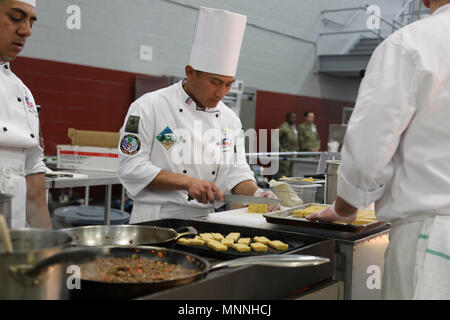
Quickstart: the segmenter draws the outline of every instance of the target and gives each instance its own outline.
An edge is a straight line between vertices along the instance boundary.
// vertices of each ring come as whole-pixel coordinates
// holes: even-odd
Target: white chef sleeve
[[[347,202],[358,208],[364,208],[381,197],[386,183],[393,175],[393,157],[398,147],[402,134],[408,126],[416,111],[417,69],[414,62],[414,57],[397,42],[388,39],[376,49],[370,61],[364,78],[361,84],[355,108],[348,125],[342,152],[342,161],[338,178],[338,195]]]
[[[227,170],[227,189],[231,191],[235,186],[244,181],[249,180],[255,181],[254,174],[249,165],[245,156],[245,138],[244,133],[240,119],[236,117],[233,122],[233,130],[234,148],[230,151],[233,152],[233,161],[229,162],[228,166],[226,166]]]
[[[25,149],[25,168],[24,172],[25,176],[32,175],[30,174],[42,173],[46,172],[46,167],[43,161],[44,156],[43,151],[43,150],[39,145],[33,148]]]
[[[119,160],[120,164],[118,172],[119,179],[133,198],[150,183],[159,173],[161,169],[153,164],[150,160],[150,156],[155,135],[155,123],[154,125],[155,114],[153,106],[141,99],[133,103],[130,107],[123,126],[120,131],[119,150]]]

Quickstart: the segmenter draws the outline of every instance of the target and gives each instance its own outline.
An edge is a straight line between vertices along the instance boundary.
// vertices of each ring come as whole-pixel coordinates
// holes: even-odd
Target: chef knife
[[[279,204],[283,201],[277,199],[262,197],[247,196],[241,195],[225,194],[224,197],[225,203],[237,203],[248,204],[252,203],[259,204]],[[193,200],[192,196],[188,196],[188,201],[189,201]],[[215,195],[216,201],[220,202],[217,196],[218,195]]]

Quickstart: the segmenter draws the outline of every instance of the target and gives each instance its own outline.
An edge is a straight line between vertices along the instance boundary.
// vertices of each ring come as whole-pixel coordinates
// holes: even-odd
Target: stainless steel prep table
[[[64,170],[64,172],[69,172],[75,174],[87,175],[87,177],[80,177],[82,178],[71,177],[46,178],[46,190],[55,189],[68,188],[81,187],[85,187],[85,205],[89,205],[89,191],[90,186],[106,186],[105,195],[105,224],[110,225],[111,197],[112,189],[112,185],[116,185],[121,184],[115,172],[90,171],[78,170]],[[122,185],[121,204],[121,211],[125,210],[124,209],[125,189]]]

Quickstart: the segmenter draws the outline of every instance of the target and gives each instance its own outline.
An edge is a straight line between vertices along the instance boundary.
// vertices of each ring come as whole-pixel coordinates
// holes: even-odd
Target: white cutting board
[[[247,207],[233,210],[226,211],[213,213],[208,216],[201,219],[202,220],[210,222],[228,224],[243,226],[256,227],[260,228],[265,227],[271,226],[271,224],[267,223],[266,220],[261,213],[249,213]]]

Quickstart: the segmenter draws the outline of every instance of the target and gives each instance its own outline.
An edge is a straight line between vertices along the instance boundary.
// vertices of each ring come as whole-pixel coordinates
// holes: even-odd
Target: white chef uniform
[[[384,298],[409,299],[414,296],[418,279],[428,272],[424,269],[417,272],[416,257],[427,258],[420,252],[424,247],[419,244],[419,235],[425,233],[443,240],[442,250],[448,250],[450,223],[445,234],[433,227],[436,218],[440,222],[439,216],[450,216],[450,61],[447,56],[450,51],[450,5],[444,5],[430,17],[407,26],[393,34],[376,49],[370,61],[360,89],[355,109],[349,123],[342,152],[342,163],[338,180],[338,193],[340,197],[358,208],[363,208],[376,200],[377,219],[385,221],[392,220],[392,225],[384,272]],[[442,276],[450,278],[450,266]],[[448,265],[449,261],[442,257],[442,262]],[[442,219],[442,223],[448,223],[448,219]],[[450,252],[440,252],[445,256]]]
[[[10,63],[0,64],[0,188],[9,189],[3,191],[6,193],[12,193],[13,197],[12,202],[12,228],[24,228],[26,224],[26,185],[25,176],[37,173],[45,172],[45,166],[43,162],[43,151],[40,146],[39,137],[39,124],[38,113],[34,99],[30,91],[23,83],[10,69]]]
[[[188,202],[188,193],[184,191],[149,190],[145,188],[163,169],[170,172],[187,175],[199,179],[214,182],[224,193],[228,193],[239,183],[246,180],[254,180],[254,175],[246,161],[242,128],[241,122],[231,109],[221,102],[214,108],[200,108],[184,90],[181,82],[169,87],[143,96],[131,105],[122,128],[119,149],[120,168],[118,174],[120,180],[134,200],[134,204],[130,222],[134,223],[163,218],[177,217],[182,218],[205,215],[213,211],[213,205],[199,203],[195,200]],[[196,70],[226,76],[235,76],[246,23],[246,16],[223,10],[201,7],[199,11],[189,64]]]
[[[132,223],[162,218],[175,217],[184,218],[208,214],[213,209],[211,204],[201,204],[196,201],[188,201],[188,193],[184,191],[149,190],[144,188],[160,173],[161,169],[175,173],[183,174],[200,179],[214,182],[225,193],[229,193],[233,187],[245,180],[254,180],[254,175],[246,161],[243,137],[235,135],[242,131],[241,121],[230,108],[221,102],[214,108],[200,109],[184,90],[181,81],[171,86],[145,95],[132,104],[125,119],[125,123],[120,132],[121,136],[119,151],[120,166],[118,174],[120,180],[134,200],[133,212],[131,218]],[[239,161],[227,161],[229,155]],[[131,126],[133,118],[139,125]],[[216,155],[220,155],[220,161],[216,161]],[[213,132],[217,136],[209,136]],[[161,206],[165,209],[160,211]]]

